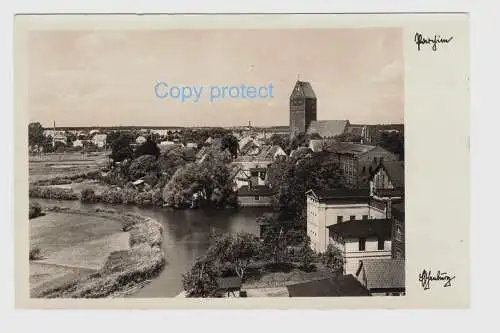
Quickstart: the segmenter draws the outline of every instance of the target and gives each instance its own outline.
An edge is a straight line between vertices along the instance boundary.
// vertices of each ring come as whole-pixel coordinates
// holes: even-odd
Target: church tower
[[[292,138],[298,134],[307,132],[312,121],[316,121],[317,111],[317,99],[310,83],[308,82],[298,80],[290,96],[290,103],[289,107],[290,117],[290,121],[289,125],[290,135]]]

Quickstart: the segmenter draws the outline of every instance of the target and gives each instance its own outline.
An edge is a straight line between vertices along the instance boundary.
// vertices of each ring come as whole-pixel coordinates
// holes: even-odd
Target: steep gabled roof
[[[273,190],[267,186],[263,185],[256,185],[251,187],[247,185],[244,185],[238,189],[238,196],[270,196],[274,194]]]
[[[312,134],[314,133],[319,134],[323,138],[332,138],[343,133],[350,122],[347,120],[318,120],[316,121],[311,121],[308,130],[307,128],[307,133]]]
[[[291,99],[293,97],[298,97],[311,98],[316,99],[316,96],[312,87],[310,83],[305,81],[297,81],[295,87],[294,85],[294,90],[291,95]]]
[[[376,148],[376,146],[363,144],[354,143],[346,142],[335,142],[327,145],[327,149],[328,151],[340,154],[362,155]]]
[[[385,169],[390,179],[393,186],[397,188],[402,187],[404,187],[404,162],[402,161],[385,161],[381,163],[383,168]]]
[[[379,289],[401,289],[405,288],[405,263],[404,259],[366,259],[361,261],[362,268],[364,269],[366,280],[366,286],[368,290]]]

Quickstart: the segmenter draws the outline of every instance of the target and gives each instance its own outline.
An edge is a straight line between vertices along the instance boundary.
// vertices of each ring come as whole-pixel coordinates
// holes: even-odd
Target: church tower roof
[[[294,92],[297,91],[298,93],[296,94],[292,93],[292,97],[295,96],[300,96],[306,98],[311,98],[316,99],[316,96],[312,87],[310,83],[306,81],[302,81],[298,80],[295,85]]]

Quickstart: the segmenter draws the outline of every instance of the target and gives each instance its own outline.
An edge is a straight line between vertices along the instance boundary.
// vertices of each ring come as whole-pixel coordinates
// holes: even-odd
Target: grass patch
[[[163,228],[160,223],[152,219],[132,214],[119,215],[109,212],[99,212],[105,216],[112,215],[124,225],[128,225],[130,233],[129,241],[131,248],[127,250],[115,251],[110,253],[104,265],[98,272],[66,282],[64,284],[35,292],[31,297],[44,298],[99,298],[113,296],[138,284],[154,277],[161,272],[165,264],[165,256],[161,248]],[[84,217],[92,213],[83,213]]]

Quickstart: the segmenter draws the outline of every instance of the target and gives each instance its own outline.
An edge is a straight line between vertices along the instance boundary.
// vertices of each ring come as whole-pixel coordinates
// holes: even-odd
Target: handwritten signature
[[[434,35],[433,39],[429,37],[425,37],[421,34],[416,32],[414,39],[414,40],[417,45],[418,51],[422,50],[421,49],[421,45],[431,45],[432,50],[435,51],[437,50],[437,44],[445,44],[450,43],[453,39],[453,37],[446,38],[442,38],[442,37],[438,35]]]
[[[441,272],[439,269],[436,274],[433,276],[431,270],[427,271],[424,269],[419,275],[419,283],[420,281],[422,287],[426,290],[430,289],[430,282],[433,281],[444,281],[443,287],[448,287],[452,286],[451,282],[455,279],[455,276],[450,275],[446,272]]]

